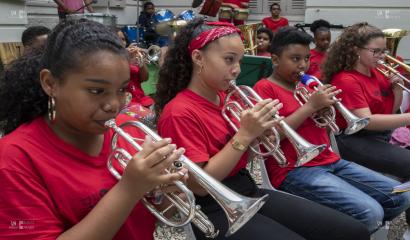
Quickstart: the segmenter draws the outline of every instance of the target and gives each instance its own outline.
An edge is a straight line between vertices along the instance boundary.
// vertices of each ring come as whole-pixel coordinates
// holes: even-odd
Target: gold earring
[[[201,74],[203,69],[203,65],[201,65],[199,70],[198,72],[199,76]]]
[[[55,109],[55,99],[53,97],[49,97],[48,104],[48,116],[51,123],[54,123],[55,121],[56,112]]]

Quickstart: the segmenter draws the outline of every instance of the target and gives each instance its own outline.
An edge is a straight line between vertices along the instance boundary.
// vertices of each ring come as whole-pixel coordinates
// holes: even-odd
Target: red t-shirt
[[[325,128],[321,128],[317,127],[311,118],[307,118],[296,130],[299,135],[309,142],[316,145],[326,144],[328,147],[314,159],[303,165],[306,166],[319,166],[332,163],[337,161],[341,158],[337,154],[332,151],[330,145],[330,141]],[[296,99],[294,97],[292,91],[289,91],[266,79],[261,79],[254,87],[255,91],[264,99],[268,98],[277,99],[283,103],[283,107],[279,112],[280,116],[287,117],[296,111],[300,106]],[[278,188],[286,177],[287,173],[295,168],[294,166],[296,162],[297,156],[296,152],[293,146],[286,137],[280,143],[281,148],[284,153],[286,158],[289,163],[287,167],[281,168],[273,158],[267,158],[266,166],[270,180],[274,187]]]
[[[224,92],[219,92],[220,102],[219,106],[217,106],[187,88],[181,92],[165,106],[158,123],[158,131],[162,137],[170,137],[178,147],[184,147],[186,151],[185,155],[191,160],[198,163],[207,161],[216,154],[228,143],[235,133],[226,120],[222,116],[221,111],[223,107],[223,100],[225,96]],[[248,154],[245,152],[229,176],[235,175],[241,169],[246,167]]]
[[[105,132],[103,147],[100,154],[94,157],[89,155],[60,139],[48,126],[44,119],[40,117],[29,123],[25,123],[13,132],[0,139],[0,239],[55,239],[61,234],[76,224],[87,215],[102,197],[106,193],[118,182],[107,169],[107,161],[110,151],[110,142],[112,131]],[[153,235],[156,219],[142,204],[138,203],[116,235],[113,239],[153,239]],[[129,117],[121,116],[116,119],[119,124]],[[142,135],[137,131],[137,136]]]
[[[325,57],[325,53],[324,52],[320,52],[314,49],[311,49],[310,52],[310,65],[308,70],[306,73],[310,75],[312,75],[318,78],[319,79],[321,79],[321,71],[320,67]]]
[[[127,89],[131,94],[132,95],[131,104],[134,103],[138,103],[144,106],[144,107],[148,107],[152,105],[154,102],[152,98],[148,96],[147,97],[142,89],[139,75],[140,71],[139,67],[134,65],[130,65],[130,82]]]
[[[272,30],[272,32],[276,32],[280,27],[288,26],[289,24],[287,19],[283,17],[281,17],[277,20],[273,20],[273,18],[271,17],[267,17],[262,20],[263,25]]]
[[[260,52],[262,53],[257,52],[257,56],[268,57],[270,58],[272,55],[270,52]]]
[[[66,7],[70,8],[70,9],[74,10],[81,9],[75,13],[84,13],[84,8],[82,8],[84,5],[84,1],[82,0],[62,0],[62,1]],[[63,8],[59,7],[58,8],[58,12],[65,12]]]
[[[376,70],[372,68],[370,77],[367,76],[354,70],[350,71],[342,71],[336,74],[332,79],[331,84],[342,90],[342,91],[337,97],[342,99],[342,104],[350,110],[365,108],[369,108],[372,114],[392,114],[394,102],[394,95],[392,90],[390,81],[382,74]],[[346,123],[342,116],[337,113],[337,123],[340,129],[345,129]]]

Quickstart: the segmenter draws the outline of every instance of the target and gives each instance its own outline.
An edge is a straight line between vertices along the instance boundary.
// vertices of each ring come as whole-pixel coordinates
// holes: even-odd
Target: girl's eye
[[[101,89],[88,89],[89,93],[97,95],[103,93],[103,90]]]
[[[127,89],[127,87],[124,87],[120,89],[119,92],[121,93],[125,93]]]
[[[226,56],[225,61],[229,63],[233,62],[233,57],[227,57]]]
[[[292,59],[293,62],[298,62],[299,60],[299,58],[297,57],[295,57],[293,58]]]

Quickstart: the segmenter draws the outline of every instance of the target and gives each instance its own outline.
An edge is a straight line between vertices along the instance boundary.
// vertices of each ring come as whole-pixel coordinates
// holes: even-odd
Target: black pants
[[[201,205],[202,209],[220,232],[216,239],[254,240],[258,239],[293,240],[305,239],[320,240],[353,240],[370,239],[370,235],[365,226],[356,220],[344,214],[337,211],[315,203],[311,201],[282,192],[263,189],[258,189],[249,175],[248,171],[242,171],[234,177],[224,180],[223,183],[237,192],[247,196],[257,197],[265,194],[269,195],[267,202],[253,218],[234,234],[228,238],[224,237],[228,227],[228,223],[225,214],[222,209],[210,196],[202,197],[197,197],[197,203]],[[193,226],[194,231],[197,239],[206,239],[200,230]]]
[[[337,142],[340,154],[342,158],[354,162],[378,172],[385,173],[399,178],[399,181],[406,181],[410,180],[410,150],[405,149],[389,143],[391,132],[389,131],[382,131],[384,132],[377,131],[361,130],[361,131],[352,135],[346,135],[342,134],[336,137]],[[408,224],[410,224],[410,208],[406,212],[406,219]]]

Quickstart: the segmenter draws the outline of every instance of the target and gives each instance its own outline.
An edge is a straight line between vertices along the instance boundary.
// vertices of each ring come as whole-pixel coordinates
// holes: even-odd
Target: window
[[[255,14],[259,14],[270,15],[270,12],[269,7],[270,7],[272,3],[276,3],[280,4],[282,10],[281,14],[284,15],[304,15],[305,11],[305,1],[307,0],[250,0],[249,7],[251,11],[251,13]]]

